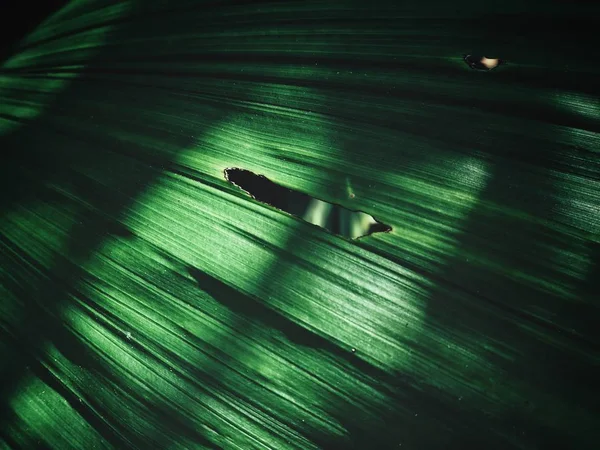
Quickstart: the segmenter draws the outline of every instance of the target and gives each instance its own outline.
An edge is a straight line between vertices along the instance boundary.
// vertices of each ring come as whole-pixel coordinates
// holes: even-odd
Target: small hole
[[[504,63],[504,61],[500,59],[496,58],[489,58],[484,56],[470,55],[465,55],[464,60],[468,66],[475,70],[482,71],[489,71],[495,68]]]
[[[224,171],[226,180],[245,191],[256,200],[274,207],[327,230],[335,234],[348,238],[355,239],[378,232],[391,232],[391,227],[378,221],[370,215],[363,212],[350,210],[312,197],[306,194],[283,187],[271,181],[264,176],[255,174],[247,170],[236,168],[229,168]],[[351,198],[355,198],[355,194],[351,194]]]

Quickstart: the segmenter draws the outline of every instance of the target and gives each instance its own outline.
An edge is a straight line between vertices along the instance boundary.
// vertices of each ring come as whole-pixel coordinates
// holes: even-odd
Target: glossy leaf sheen
[[[2,355],[2,445],[25,448],[400,448],[593,448],[597,442],[598,306],[600,203],[598,65],[583,48],[598,7],[547,6],[535,21],[519,2],[504,2],[496,9],[485,2],[390,2],[390,6],[351,1],[245,2],[127,1],[112,7],[101,1],[72,1],[27,38],[0,71],[0,147],[5,158],[0,169],[0,279]],[[340,238],[252,199],[222,177],[226,167],[242,167],[286,187],[375,217],[393,229],[356,241]],[[471,70],[462,59],[465,54],[497,55],[511,62],[486,73]],[[555,35],[568,20],[578,25],[574,34]]]

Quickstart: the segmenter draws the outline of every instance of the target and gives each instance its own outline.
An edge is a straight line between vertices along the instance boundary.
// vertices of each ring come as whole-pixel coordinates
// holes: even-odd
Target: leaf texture
[[[27,37],[0,69],[0,147],[5,157],[1,169],[0,268],[2,367],[1,443],[7,448],[418,448],[595,448],[598,436],[597,384],[599,368],[600,191],[598,65],[586,48],[597,6],[545,6],[541,11],[518,2],[489,3],[312,1],[268,2],[226,1],[125,1],[110,5],[100,1],[75,0],[69,3]],[[224,169],[237,166],[317,198],[374,216],[393,228],[357,241],[344,239],[255,200],[226,181]],[[479,52],[508,62],[487,73],[472,71],[462,56]]]

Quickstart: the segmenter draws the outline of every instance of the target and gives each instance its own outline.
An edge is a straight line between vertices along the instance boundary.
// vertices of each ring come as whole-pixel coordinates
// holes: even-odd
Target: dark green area
[[[426,2],[378,4],[350,1],[255,2],[135,1],[106,6],[105,2],[79,1],[67,6],[17,48],[0,69],[0,191],[1,405],[0,439],[13,448],[394,448],[595,448],[598,436],[597,383],[600,359],[597,333],[600,224],[599,100],[596,92],[600,63],[593,58],[598,7],[582,4],[536,7],[506,1],[497,9],[482,3]],[[376,217],[393,228],[358,241],[343,240],[250,198],[222,178],[226,167],[243,167],[287,188]],[[462,59],[467,53],[497,56],[508,62],[488,72],[472,71]]]

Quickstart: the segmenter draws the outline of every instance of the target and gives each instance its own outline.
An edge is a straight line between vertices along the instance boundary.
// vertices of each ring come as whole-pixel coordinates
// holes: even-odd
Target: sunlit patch
[[[491,70],[504,63],[501,59],[495,58],[489,58],[484,56],[468,55],[464,55],[464,60],[473,70],[487,71]]]
[[[106,448],[106,444],[99,432],[95,429],[81,416],[79,412],[68,403],[59,392],[39,378],[29,373],[21,380],[18,393],[10,402],[15,415],[14,424],[10,428],[16,427],[24,429],[27,433],[19,433],[14,438],[14,442],[23,448],[52,448],[48,443],[53,443],[56,447],[65,448]]]
[[[247,170],[236,168],[227,168],[225,172],[225,178],[230,182],[245,191],[257,200],[294,215],[310,223],[326,229],[331,232],[348,238],[355,239],[377,232],[386,232],[391,231],[391,227],[378,221],[370,215],[360,211],[354,211],[312,197],[306,194],[278,185],[262,175],[257,175]],[[300,215],[292,211],[297,210],[298,205],[302,205],[304,212]]]
[[[578,92],[558,92],[553,95],[553,106],[558,108],[563,111],[576,116],[580,120],[596,121],[600,115],[600,100],[593,96]]]

